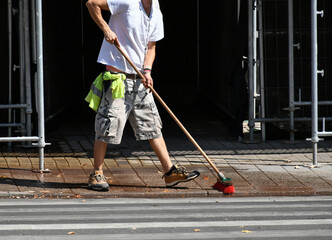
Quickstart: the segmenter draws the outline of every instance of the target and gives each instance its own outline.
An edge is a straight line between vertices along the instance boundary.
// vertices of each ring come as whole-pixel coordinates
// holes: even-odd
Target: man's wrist
[[[143,68],[143,72],[144,74],[149,73],[151,74],[152,69],[147,67],[145,68]]]

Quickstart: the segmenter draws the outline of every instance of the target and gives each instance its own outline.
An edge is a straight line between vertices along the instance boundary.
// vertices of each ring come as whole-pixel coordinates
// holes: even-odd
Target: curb
[[[7,191],[9,192],[4,191],[0,191],[0,198],[22,198],[20,197],[25,198],[30,198],[35,196],[36,195],[30,192],[21,192]]]
[[[332,196],[332,192],[322,191],[304,191],[302,190],[298,191],[294,190],[293,192],[285,191],[275,191],[273,192],[265,191],[237,192],[233,194],[225,194],[221,192],[214,190],[209,191],[183,192],[175,192],[171,193],[167,192],[152,192],[148,193],[144,192],[121,192],[123,193],[115,192],[96,192],[81,194],[35,194],[28,192],[8,192],[0,191],[0,198],[33,198],[35,199],[46,198],[55,199],[53,198],[66,199],[96,199],[119,198],[145,198],[149,199],[156,198],[164,199],[171,198],[230,198],[253,197],[285,196],[293,197],[302,196]]]

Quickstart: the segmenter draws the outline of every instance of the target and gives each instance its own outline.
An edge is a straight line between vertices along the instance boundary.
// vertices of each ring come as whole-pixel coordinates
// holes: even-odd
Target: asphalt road
[[[147,240],[172,239],[176,240],[185,239],[322,239],[332,239],[332,197],[322,196],[307,197],[227,198],[155,199],[98,199],[94,200],[74,199],[61,200],[43,199],[0,199],[0,239],[13,239],[18,240],[23,239],[36,240],[45,239],[49,240],[58,239],[64,240],[71,239],[78,239],[82,240],[91,239],[142,239]]]

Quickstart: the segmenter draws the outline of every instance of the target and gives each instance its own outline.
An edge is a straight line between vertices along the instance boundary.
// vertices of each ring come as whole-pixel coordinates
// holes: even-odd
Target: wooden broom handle
[[[189,139],[200,152],[208,162],[211,166],[216,172],[218,175],[220,172],[213,162],[210,159],[198,144],[186,129],[174,114],[162,99],[159,95],[154,89],[154,88],[150,86],[149,88],[157,99],[162,105],[181,129]],[[146,79],[145,78],[143,75],[137,68],[133,63],[123,51],[117,44],[114,44],[120,52],[125,58],[128,62],[134,69],[137,73],[142,79]]]

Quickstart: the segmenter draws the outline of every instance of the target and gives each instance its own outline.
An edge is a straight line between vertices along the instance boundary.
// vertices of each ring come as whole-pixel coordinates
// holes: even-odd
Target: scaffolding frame
[[[39,149],[39,171],[44,172],[44,149],[46,145],[45,140],[43,69],[42,15],[42,0],[19,0],[19,36],[20,62],[18,66],[13,64],[12,59],[12,14],[16,14],[16,10],[13,9],[11,0],[8,0],[8,10],[9,70],[9,89],[8,104],[0,105],[0,109],[8,109],[8,123],[1,123],[0,127],[8,127],[8,137],[0,137],[0,142],[21,142],[36,142]],[[311,140],[313,148],[313,165],[317,165],[317,145],[319,141],[319,137],[332,136],[332,132],[325,131],[325,121],[331,121],[332,117],[328,117],[322,118],[318,117],[318,105],[332,105],[332,101],[318,101],[318,74],[324,75],[324,70],[317,70],[318,55],[317,44],[317,15],[320,14],[322,18],[325,12],[317,10],[317,0],[311,0],[311,91],[312,97],[311,101],[302,101],[300,96],[297,102],[294,98],[294,46],[300,47],[299,43],[294,45],[293,34],[293,0],[288,0],[288,18],[289,80],[289,105],[287,109],[290,113],[288,118],[267,118],[265,115],[265,105],[264,66],[263,51],[264,47],[263,36],[263,25],[262,4],[263,0],[248,0],[248,63],[249,107],[248,111],[249,129],[249,142],[254,142],[254,129],[256,121],[261,123],[262,142],[265,141],[265,122],[289,121],[290,125],[290,141],[294,143],[294,135],[295,131],[294,126],[294,121],[311,121],[312,129]],[[38,136],[31,136],[32,131],[31,114],[32,116],[31,75],[31,64],[30,60],[31,52],[33,61],[37,64],[36,81],[37,85],[36,98],[38,118]],[[12,70],[20,69],[20,104],[12,104]],[[311,118],[307,117],[299,118],[294,118],[294,111],[301,106],[311,106]],[[19,127],[22,137],[12,137],[12,128]],[[15,117],[15,109],[20,109],[20,122],[17,123]],[[323,131],[318,132],[318,121],[323,121]],[[256,106],[259,100],[259,118],[256,118]],[[33,48],[30,52],[30,44]],[[30,35],[30,28],[33,33]],[[32,23],[30,27],[30,19]]]
[[[324,10],[317,11],[317,0],[311,0],[310,4],[311,14],[310,13],[311,22],[311,101],[302,101],[300,92],[298,101],[295,101],[294,95],[294,47],[300,48],[300,43],[294,44],[293,7],[293,0],[288,0],[288,46],[289,58],[288,60],[289,72],[288,76],[289,80],[289,106],[283,109],[289,111],[289,118],[265,118],[264,76],[263,49],[263,31],[262,0],[248,0],[248,64],[249,102],[248,115],[249,137],[248,143],[254,142],[254,129],[256,121],[261,123],[261,137],[262,141],[266,141],[265,122],[289,122],[290,128],[290,142],[295,142],[295,132],[294,121],[311,121],[311,125],[312,129],[310,141],[312,141],[313,165],[317,167],[317,146],[320,139],[319,137],[332,136],[332,132],[325,131],[325,121],[331,121],[332,117],[318,117],[318,105],[332,105],[332,101],[318,101],[318,74],[324,75],[324,70],[318,70],[317,29],[317,15],[324,16]],[[294,112],[301,106],[311,106],[311,117],[294,118]],[[256,102],[258,97],[260,97],[259,108],[259,118],[256,118]],[[322,131],[318,132],[318,121],[322,121]],[[256,83],[260,83],[260,92],[257,94]],[[257,61],[257,38],[259,39],[258,44],[259,58]],[[257,12],[258,14],[258,30],[257,27]],[[259,71],[259,80],[257,77],[257,71]]]
[[[0,109],[8,109],[8,123],[0,124],[0,127],[8,127],[8,137],[0,137],[0,142],[8,142],[10,147],[12,142],[28,142],[31,146],[31,142],[38,142],[35,144],[39,149],[39,167],[38,172],[48,172],[49,170],[44,168],[44,149],[46,145],[45,141],[44,102],[43,67],[43,59],[42,14],[42,0],[19,0],[19,9],[17,10],[13,9],[13,5],[11,0],[8,0],[8,32],[9,48],[8,52],[9,56],[9,67],[8,71],[9,75],[9,91],[8,104],[4,104],[0,105]],[[31,80],[31,55],[30,46],[32,46],[32,55],[33,61],[37,66],[37,72],[35,73],[37,89],[36,94],[37,96],[36,101],[38,117],[38,136],[32,136],[32,125],[31,121],[32,109]],[[13,65],[12,56],[12,15],[18,12],[19,14],[19,49],[20,61],[19,65]],[[20,104],[12,104],[12,71],[15,71],[16,69],[20,69]],[[22,136],[16,137],[12,137],[12,128],[20,126],[20,132]],[[14,109],[20,109],[20,123],[16,123],[15,118],[15,113]],[[32,38],[30,34],[30,28],[32,33]],[[30,21],[31,20],[32,26],[30,27]],[[31,3],[31,9],[29,4],[29,3]],[[33,40],[31,44],[30,39]]]

